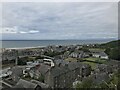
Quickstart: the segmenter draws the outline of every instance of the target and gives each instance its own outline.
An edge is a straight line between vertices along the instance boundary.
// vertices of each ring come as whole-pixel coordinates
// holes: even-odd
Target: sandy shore
[[[40,48],[47,47],[45,46],[38,46],[34,47],[23,47],[11,48],[0,48],[0,51],[4,49],[6,50],[15,49],[19,50],[20,49],[29,49]]]

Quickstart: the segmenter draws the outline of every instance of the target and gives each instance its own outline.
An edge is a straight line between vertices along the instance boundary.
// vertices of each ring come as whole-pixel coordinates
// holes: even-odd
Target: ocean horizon
[[[76,45],[91,44],[98,44],[105,43],[113,40],[1,40],[0,42],[2,46],[1,48],[18,48],[33,47],[39,47],[43,46],[56,45]]]

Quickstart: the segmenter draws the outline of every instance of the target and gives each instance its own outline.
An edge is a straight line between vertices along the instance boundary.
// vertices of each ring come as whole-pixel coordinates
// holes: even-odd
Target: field
[[[107,62],[107,60],[99,58],[89,57],[90,58],[85,58],[85,60],[90,61],[96,62],[105,63]]]
[[[74,62],[72,61],[77,61],[77,59],[75,58],[68,58],[66,59],[65,60],[65,61],[69,61]]]
[[[107,62],[107,60],[98,58],[90,57],[89,58],[85,58],[83,62],[84,63],[88,64],[93,68],[91,69],[95,69],[97,64],[106,64]]]

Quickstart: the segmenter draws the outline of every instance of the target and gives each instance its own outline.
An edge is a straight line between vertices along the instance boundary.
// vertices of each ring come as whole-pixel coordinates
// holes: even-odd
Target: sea
[[[108,42],[111,40],[2,40],[1,42],[0,40],[1,48],[20,48],[35,47],[39,47],[53,45],[76,45],[91,44],[99,44]]]

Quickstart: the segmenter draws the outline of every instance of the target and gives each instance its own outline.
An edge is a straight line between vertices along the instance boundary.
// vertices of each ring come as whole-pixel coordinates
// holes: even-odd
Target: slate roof
[[[65,64],[65,66],[60,65],[62,66],[58,66],[52,67],[48,73],[50,72],[53,77],[56,77],[63,74],[76,69],[77,68],[82,67],[80,68],[85,68],[89,66],[87,64],[83,64],[79,62],[71,62],[67,64]]]
[[[106,56],[108,55],[104,52],[100,52],[100,54],[99,52],[100,56]]]
[[[27,81],[22,79],[21,78],[18,82],[13,88],[29,88],[33,89],[37,87],[38,85],[29,81]]]
[[[56,67],[52,67],[50,70],[51,75],[54,77],[56,77],[70,70],[66,67],[62,67],[54,66]]]
[[[101,51],[102,52],[92,52],[92,54],[97,55],[104,56],[102,57],[107,56],[108,56],[105,52]]]
[[[98,73],[94,76],[97,77],[92,80],[96,83],[102,83],[104,81],[108,80],[109,78],[108,74],[104,72],[105,73]]]
[[[40,65],[37,70],[41,72],[39,73],[42,73],[44,75],[51,67],[47,65],[43,64],[40,64]]]
[[[71,62],[68,64],[68,68],[71,70],[73,70],[81,66],[79,62]]]
[[[71,62],[68,64],[68,68],[71,70],[73,70],[77,68],[83,68],[90,67],[90,65],[79,62],[75,61],[77,62]]]
[[[60,59],[59,59],[54,61],[56,65],[62,64],[60,65],[64,66],[70,62]]]
[[[97,67],[100,71],[101,70],[107,69],[107,65],[103,64],[98,64]]]
[[[49,88],[49,85],[46,84],[36,80],[31,80],[31,82],[36,84],[42,87],[43,88]]]

